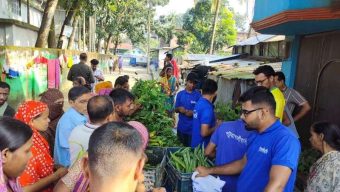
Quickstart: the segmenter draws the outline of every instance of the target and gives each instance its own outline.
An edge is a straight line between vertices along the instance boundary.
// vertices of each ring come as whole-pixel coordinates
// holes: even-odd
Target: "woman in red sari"
[[[67,173],[67,169],[63,168],[59,168],[55,173],[54,170],[54,163],[53,159],[50,154],[49,146],[46,140],[40,135],[39,131],[46,131],[48,127],[50,121],[48,117],[49,115],[49,111],[48,107],[45,103],[38,101],[28,101],[19,106],[18,111],[15,116],[15,118],[22,121],[31,127],[33,134],[33,144],[31,149],[32,157],[29,162],[23,174],[19,177],[19,181],[25,191],[40,191],[47,192],[52,191],[54,183]]]

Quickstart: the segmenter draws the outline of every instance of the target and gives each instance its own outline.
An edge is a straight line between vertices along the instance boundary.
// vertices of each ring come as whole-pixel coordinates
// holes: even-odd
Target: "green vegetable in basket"
[[[179,150],[175,152],[174,153],[170,152],[170,162],[172,166],[179,171],[183,173],[191,173],[199,166],[211,167],[213,164],[208,158],[204,156],[204,147],[199,146],[194,149],[188,148],[184,148]]]

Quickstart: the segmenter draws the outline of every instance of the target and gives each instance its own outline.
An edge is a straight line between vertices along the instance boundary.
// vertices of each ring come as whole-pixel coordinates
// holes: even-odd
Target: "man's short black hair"
[[[270,77],[275,75],[275,71],[274,70],[271,66],[267,65],[262,65],[264,66],[260,66],[252,72],[254,73],[252,74],[257,75],[263,73],[265,76],[269,78]]]
[[[167,57],[171,60],[173,59],[173,55],[169,53],[167,53],[166,56]]]
[[[93,59],[89,62],[93,65],[98,65],[99,63],[99,61],[97,59]]]
[[[198,81],[198,75],[195,73],[192,72],[188,74],[186,80],[187,81],[191,81],[195,83],[199,82]]]
[[[249,101],[254,105],[263,104],[269,106],[271,109],[271,111],[274,115],[275,113],[276,107],[276,103],[274,97],[270,91],[270,90],[265,87],[261,86],[256,86],[251,88],[244,93],[243,93],[239,99],[239,102],[243,103]]]
[[[125,75],[123,76],[119,76],[116,80],[114,86],[115,87],[119,86],[117,85],[124,86],[124,84],[128,83],[128,80]]]
[[[130,78],[129,75],[124,75],[124,76],[127,80],[128,82]]]
[[[211,79],[207,79],[204,83],[202,89],[202,94],[207,94],[211,95],[215,93],[218,89],[218,87],[217,82]]]
[[[113,89],[109,95],[112,99],[114,103],[114,105],[120,105],[124,103],[129,99],[133,101],[134,101],[135,98],[134,95],[125,89],[121,88],[116,88],[114,89]]]
[[[126,165],[121,162],[127,161],[129,157],[134,156],[137,158],[141,158],[143,153],[143,144],[141,136],[138,131],[128,124],[121,122],[110,122],[101,126],[94,131],[89,140],[88,156],[89,160],[89,166],[91,173],[100,178],[103,177],[112,177],[117,176],[122,168],[122,165],[124,169]]]
[[[106,96],[94,96],[88,101],[87,108],[88,113],[91,123],[98,123],[104,121],[107,117],[113,113],[113,107],[111,99],[110,99]]]
[[[70,101],[74,101],[78,98],[85,94],[90,93],[92,92],[87,88],[83,86],[76,86],[78,87],[74,87],[69,90],[68,95],[68,100]]]
[[[8,83],[1,81],[0,82],[0,88],[6,89],[7,87],[10,91],[10,87]]]
[[[276,77],[277,76],[279,81],[281,81],[285,82],[285,76],[283,72],[276,72],[274,76]]]
[[[87,58],[87,54],[85,53],[81,53],[79,58],[81,58],[79,59],[83,61],[84,59],[86,62]]]

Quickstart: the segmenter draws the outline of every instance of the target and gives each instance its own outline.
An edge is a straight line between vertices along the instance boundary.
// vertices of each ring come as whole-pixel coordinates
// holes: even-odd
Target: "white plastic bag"
[[[220,180],[220,179],[218,176],[217,178],[213,176],[210,175],[205,177],[196,177],[199,173],[196,171],[195,171],[192,176],[193,186],[193,192],[222,192],[222,189],[225,184],[225,181]]]

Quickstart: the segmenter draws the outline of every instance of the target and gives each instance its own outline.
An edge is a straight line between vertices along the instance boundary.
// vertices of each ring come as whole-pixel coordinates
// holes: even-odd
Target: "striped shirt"
[[[300,93],[293,89],[288,87],[283,91],[286,102],[287,107],[291,114],[294,110],[296,106],[301,106],[308,101],[306,101],[306,100]]]

